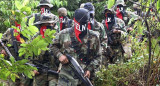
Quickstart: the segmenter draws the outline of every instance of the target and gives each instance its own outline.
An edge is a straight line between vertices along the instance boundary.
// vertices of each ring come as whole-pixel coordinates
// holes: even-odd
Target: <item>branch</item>
[[[151,4],[150,5],[150,6],[148,10],[144,20],[147,27],[147,31],[149,32],[148,40],[149,38],[149,58],[147,72],[148,70],[148,75],[146,80],[147,84],[147,86],[149,86],[149,77],[151,72],[150,68],[151,62],[151,33],[147,20],[147,16],[149,15],[150,11],[153,6],[154,3],[156,3],[156,0]]]
[[[149,8],[151,8],[140,4],[138,4],[132,0],[128,0],[131,2],[142,7]]]
[[[158,13],[156,8],[154,4],[153,3],[153,8],[156,9],[152,11],[155,12],[155,16],[157,17],[159,23],[160,21],[160,19],[158,15],[157,16]]]

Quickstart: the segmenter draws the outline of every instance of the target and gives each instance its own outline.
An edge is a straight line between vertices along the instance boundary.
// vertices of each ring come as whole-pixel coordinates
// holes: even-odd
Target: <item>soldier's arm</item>
[[[123,20],[119,19],[117,19],[118,23],[117,23],[119,27],[120,28],[122,33],[125,32],[127,32],[125,24]]]
[[[133,12],[127,11],[127,15],[128,14],[130,18],[129,19],[128,25],[132,22],[136,21],[137,20],[141,19],[141,17]]]
[[[60,34],[59,32],[54,40],[53,38],[53,43],[51,49],[53,51],[53,55],[57,58],[58,58],[63,55],[60,51],[61,46],[60,41]]]
[[[100,26],[101,30],[102,37],[101,35],[101,41],[100,41],[103,46],[107,47],[107,44],[108,40],[107,35],[104,28],[103,24],[101,24],[101,28]]]
[[[94,41],[93,45],[94,47],[94,51],[96,51],[91,53],[95,53],[94,57],[92,61],[90,63],[86,68],[86,70],[89,70],[91,72],[95,72],[94,69],[95,71],[98,67],[99,69],[99,67],[101,63],[102,59],[101,54],[102,56],[101,51],[101,49],[100,42],[98,37],[95,38],[98,40]]]
[[[10,29],[6,29],[8,30],[3,34],[2,39],[3,42],[9,42],[10,39],[11,41],[11,31],[10,33],[11,28],[8,28]]]

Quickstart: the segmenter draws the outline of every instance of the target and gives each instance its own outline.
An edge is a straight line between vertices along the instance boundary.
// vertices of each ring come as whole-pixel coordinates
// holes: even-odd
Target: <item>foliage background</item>
[[[31,13],[35,13],[40,11],[37,9],[37,5],[38,5],[40,0],[4,0],[0,0],[0,22],[1,20],[0,25],[0,32],[4,33],[3,32],[8,28],[12,26],[10,25],[14,25],[14,21],[15,17],[14,15],[14,11],[18,10],[17,9],[15,5],[15,2],[17,1],[24,2],[23,6],[25,4],[30,7],[32,11]],[[51,0],[51,4],[52,3],[54,7],[51,9],[52,13],[57,14],[57,12],[58,8],[62,7],[66,7],[68,11],[68,15],[71,19],[73,18],[73,14],[76,9],[82,4],[80,3],[92,2],[94,4],[96,11],[96,13],[95,18],[100,22],[102,21],[103,17],[102,13],[105,5],[107,5],[108,0],[73,0],[75,1],[71,0]],[[114,1],[116,0],[109,0],[111,1],[110,3],[114,4]],[[130,4],[133,4],[129,2],[128,1],[127,5],[130,6]],[[136,1],[138,0],[133,0]]]
[[[140,86],[159,85],[160,83],[159,79],[160,71],[160,50],[159,43],[160,39],[159,34],[154,35],[156,34],[154,33],[160,33],[160,26],[158,18],[156,15],[160,16],[160,0],[156,0],[158,1],[154,4],[154,9],[158,13],[152,12],[152,16],[146,17],[142,17],[143,21],[136,22],[134,27],[135,29],[132,34],[136,34],[133,38],[133,35],[129,35],[132,41],[133,46],[132,47],[133,55],[131,59],[125,63],[123,64],[115,65],[109,65],[108,69],[103,68],[100,72],[97,73],[98,78],[96,81],[97,86]],[[35,13],[40,11],[36,8],[40,0],[0,0],[0,32],[3,33],[7,28],[14,27],[14,21],[16,20],[20,21],[23,26],[23,30],[22,34],[29,39],[29,43],[27,44],[23,44],[21,45],[22,47],[19,52],[21,57],[26,51],[30,51],[26,54],[26,58],[30,57],[28,56],[33,56],[33,53],[37,55],[41,54],[41,50],[47,50],[49,49],[45,48],[51,41],[47,41],[54,37],[49,36],[49,38],[42,40],[41,37],[37,37],[36,39],[32,41],[31,38],[36,31],[33,31],[34,26],[30,25],[29,27],[25,25],[26,15],[23,15],[23,10],[20,8],[30,9],[31,11],[27,10],[29,14]],[[72,20],[74,11],[75,10],[79,7],[81,3],[89,2],[93,2],[94,6],[95,6],[96,12],[95,18],[100,22],[102,21],[103,17],[102,13],[104,9],[104,6],[108,4],[109,8],[110,7],[114,4],[115,0],[62,0],[51,0],[51,3],[55,6],[51,9],[52,13],[57,14],[57,9],[60,7],[66,7],[68,10],[68,15]],[[17,76],[18,73],[22,73],[23,71],[24,63],[28,61],[24,60],[15,63],[13,58],[10,58],[10,63],[7,60],[4,60],[3,56],[0,56],[2,62],[0,63],[0,67],[5,70],[0,72],[1,74],[0,79],[6,80],[10,78],[14,81]],[[149,9],[150,3],[156,1],[154,0],[125,0],[128,6],[132,9],[132,4],[134,4],[130,1],[139,1],[144,6],[141,6],[143,12],[147,12]],[[29,67],[25,71],[27,76],[31,78],[33,74],[28,71],[30,71],[35,68]],[[139,43],[137,38],[141,36],[141,35],[145,35],[145,36],[144,41]],[[10,70],[6,71],[9,70],[1,63],[4,62]],[[146,25],[146,21],[148,22],[149,30],[147,29]],[[51,34],[55,32],[56,31],[47,31],[51,33]],[[151,57],[149,60],[149,53],[151,53]],[[20,68],[15,71],[15,67]],[[150,46],[149,39],[151,39],[151,44]],[[21,10],[18,13],[17,10]],[[148,70],[148,66],[150,66],[150,70],[149,68]],[[148,32],[145,34],[144,31]],[[153,51],[148,51],[151,49]],[[148,63],[150,60],[150,65]],[[11,65],[10,65],[11,62],[13,64]],[[21,65],[22,66],[17,66],[17,65]],[[146,35],[150,35],[150,37],[148,36]],[[151,48],[148,47],[151,46]],[[21,16],[16,16],[19,15]]]

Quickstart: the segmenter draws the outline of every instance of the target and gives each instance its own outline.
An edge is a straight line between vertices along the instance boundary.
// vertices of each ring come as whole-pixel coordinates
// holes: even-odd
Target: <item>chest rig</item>
[[[108,44],[112,46],[116,46],[120,44],[120,41],[121,33],[113,33],[113,29],[117,29],[115,30],[121,29],[117,27],[119,25],[113,25],[111,29],[107,29],[106,25],[104,25],[106,29],[105,30],[107,34],[108,38]]]
[[[129,21],[129,16],[125,11],[123,15],[123,20],[125,23],[125,25],[127,25]]]
[[[71,31],[68,33],[70,33],[71,43],[70,47],[74,49],[74,53],[76,53],[78,57],[79,60],[83,63],[87,65],[91,63],[89,62],[91,62],[93,58],[91,58],[95,55],[94,54],[92,49],[90,49],[90,40],[88,40],[90,37],[88,37],[87,41],[87,54],[84,54],[83,50],[82,52],[82,46],[85,44],[82,44],[78,41],[77,41],[75,36],[71,35],[73,34],[73,31],[69,30]]]

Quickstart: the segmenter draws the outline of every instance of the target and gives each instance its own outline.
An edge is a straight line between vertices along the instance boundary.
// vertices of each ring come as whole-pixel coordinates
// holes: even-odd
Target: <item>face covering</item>
[[[105,20],[105,24],[108,30],[111,30],[113,25],[115,24],[115,19],[113,14],[109,13],[105,14],[106,19]]]
[[[41,14],[46,13],[50,13],[50,10],[46,8],[41,8]]]
[[[41,36],[42,34],[42,38],[45,38],[44,34],[47,28],[48,29],[53,29],[53,26],[41,26],[40,31]]]
[[[66,19],[68,17],[64,16],[61,16],[59,17],[60,21],[60,30],[61,30],[65,29],[65,25]]]
[[[118,5],[116,11],[116,15],[118,18],[123,19],[124,13],[124,9],[123,5]]]
[[[78,40],[78,41],[82,43],[81,39],[85,38],[84,37],[87,33],[87,22],[79,22],[74,19],[74,27],[75,35]]]
[[[89,30],[93,30],[94,28],[94,17],[92,13],[91,12],[88,24],[88,28]]]
[[[20,33],[15,29],[14,28],[14,33],[16,37],[17,41],[20,41]],[[16,22],[15,21],[15,25],[18,29],[19,27],[19,31],[21,29],[21,25]]]
[[[25,37],[21,34],[20,33],[20,32],[15,29],[14,30],[14,34],[18,42],[22,43],[26,42],[24,40],[27,38]],[[21,24],[19,24],[16,22],[15,21],[15,25],[18,29],[19,28],[20,31],[21,29]]]
[[[141,14],[141,9],[134,8],[134,10],[136,13],[136,14],[140,16]]]

